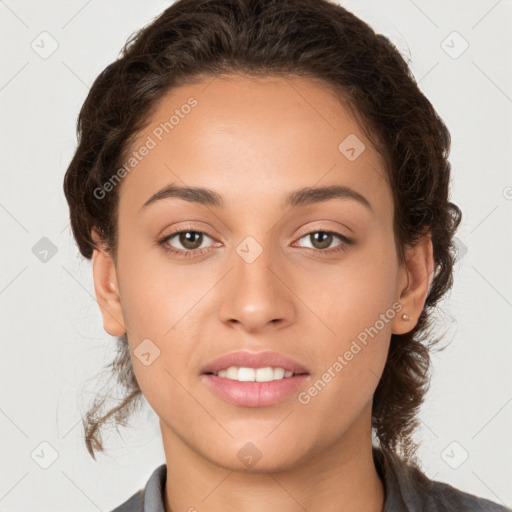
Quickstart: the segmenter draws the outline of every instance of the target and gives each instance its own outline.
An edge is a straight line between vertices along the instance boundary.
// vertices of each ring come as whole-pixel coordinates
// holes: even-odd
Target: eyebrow
[[[334,199],[351,199],[357,201],[373,213],[373,209],[371,203],[362,195],[354,190],[346,186],[335,185],[320,187],[305,187],[292,192],[288,195],[283,204],[283,208],[293,208],[322,202]],[[154,194],[143,204],[142,209],[160,200],[171,198],[177,198],[210,207],[220,208],[224,208],[224,202],[221,196],[216,192],[208,188],[183,186],[173,184],[169,184]]]

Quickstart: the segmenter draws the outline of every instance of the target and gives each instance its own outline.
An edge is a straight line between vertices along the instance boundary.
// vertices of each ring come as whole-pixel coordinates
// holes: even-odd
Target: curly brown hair
[[[303,76],[319,80],[339,93],[340,100],[348,106],[364,131],[384,159],[394,199],[394,235],[400,261],[405,263],[403,246],[416,244],[428,231],[431,235],[435,270],[423,311],[414,328],[406,334],[392,336],[386,364],[374,396],[372,424],[381,448],[410,459],[416,448],[412,435],[418,423],[416,415],[427,391],[430,378],[430,348],[441,339],[431,334],[433,308],[451,286],[455,252],[453,237],[461,220],[460,208],[448,201],[451,164],[447,161],[451,142],[449,131],[419,87],[403,57],[391,41],[332,0],[178,0],[150,23],[131,36],[125,44],[118,59],[107,66],[95,80],[79,113],[77,125],[78,146],[64,178],[64,191],[69,205],[72,231],[82,255],[91,260],[96,245],[90,232],[94,226],[98,231],[103,245],[115,258],[118,194],[115,190],[99,199],[93,192],[110,180],[125,158],[132,140],[147,123],[160,98],[172,88],[227,73],[242,73],[255,76]],[[115,359],[107,368],[122,387],[124,394],[119,406],[105,412],[106,397],[98,395],[83,420],[86,447],[94,459],[96,450],[103,451],[101,429],[110,421],[123,425],[142,397],[131,363],[127,337],[118,337],[118,351]]]

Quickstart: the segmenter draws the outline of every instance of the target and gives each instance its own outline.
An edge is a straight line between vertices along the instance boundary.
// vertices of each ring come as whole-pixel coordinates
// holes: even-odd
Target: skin
[[[305,77],[251,78],[233,73],[171,90],[159,103],[149,123],[131,146],[137,150],[151,132],[192,96],[199,102],[128,174],[119,186],[118,249],[115,259],[100,247],[93,256],[94,285],[107,333],[117,337],[127,332],[135,374],[144,396],[159,417],[168,473],[165,490],[166,511],[240,511],[382,511],[385,492],[371,454],[371,400],[383,370],[392,332],[399,335],[412,329],[424,306],[433,269],[432,244],[428,235],[415,247],[406,247],[407,265],[399,264],[393,232],[393,201],[382,158],[332,91],[320,83]],[[296,394],[276,405],[252,408],[234,405],[217,396],[203,382],[199,369],[220,355],[240,349],[279,351],[307,367],[311,375],[306,388],[319,379],[365,328],[371,326],[398,301],[404,307],[308,404],[300,404]],[[286,195],[299,188],[334,184],[348,186],[369,200],[372,211],[353,199],[335,199],[289,209],[281,207]],[[211,188],[224,198],[224,208],[200,205],[178,198],[166,198],[143,208],[143,204],[156,192],[171,183]],[[205,253],[188,257],[168,254],[157,240],[172,234],[173,228],[204,233],[202,241],[185,245],[179,235],[166,241],[173,248],[191,251],[206,247]],[[349,134],[355,134],[367,147],[356,160],[350,162],[337,148]],[[147,337],[161,350],[160,356],[146,367],[132,352]],[[263,248],[259,257],[250,264],[237,254],[236,248],[249,235]],[[323,246],[312,235],[320,231],[332,231],[355,240],[338,253],[319,255],[344,243],[335,236]],[[245,466],[236,453],[250,441],[262,455],[252,467]],[[412,318],[407,321],[400,317],[405,312]]]

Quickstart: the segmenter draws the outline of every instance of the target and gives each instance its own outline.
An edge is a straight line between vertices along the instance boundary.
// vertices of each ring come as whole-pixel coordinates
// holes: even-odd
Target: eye
[[[204,253],[207,248],[201,247],[206,239],[211,239],[211,237],[204,232],[187,229],[178,231],[160,240],[159,243],[167,252],[185,256],[192,256]],[[177,248],[170,244],[170,241],[175,239],[176,244],[182,245],[183,249],[179,247]]]
[[[339,252],[346,249],[348,245],[353,244],[352,240],[339,233],[325,230],[318,230],[309,233],[300,238],[299,241],[305,239],[311,241],[312,247],[308,247],[315,250],[315,252],[330,254]],[[342,242],[329,251],[328,249],[336,238]]]

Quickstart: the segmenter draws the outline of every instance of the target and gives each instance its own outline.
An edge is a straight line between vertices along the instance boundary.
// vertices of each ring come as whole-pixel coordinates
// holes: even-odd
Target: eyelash
[[[191,257],[204,255],[210,248],[197,249],[191,250],[181,250],[170,247],[167,242],[176,236],[183,233],[196,233],[203,234],[213,239],[208,233],[192,229],[185,228],[173,232],[158,241],[158,243],[166,252],[176,256]],[[299,238],[298,240],[310,235],[321,232],[329,235],[333,235],[341,240],[341,244],[333,249],[322,249],[302,248],[312,250],[317,254],[323,256],[328,256],[339,253],[346,250],[354,241],[339,233],[332,231],[317,228],[316,230],[308,232]]]

